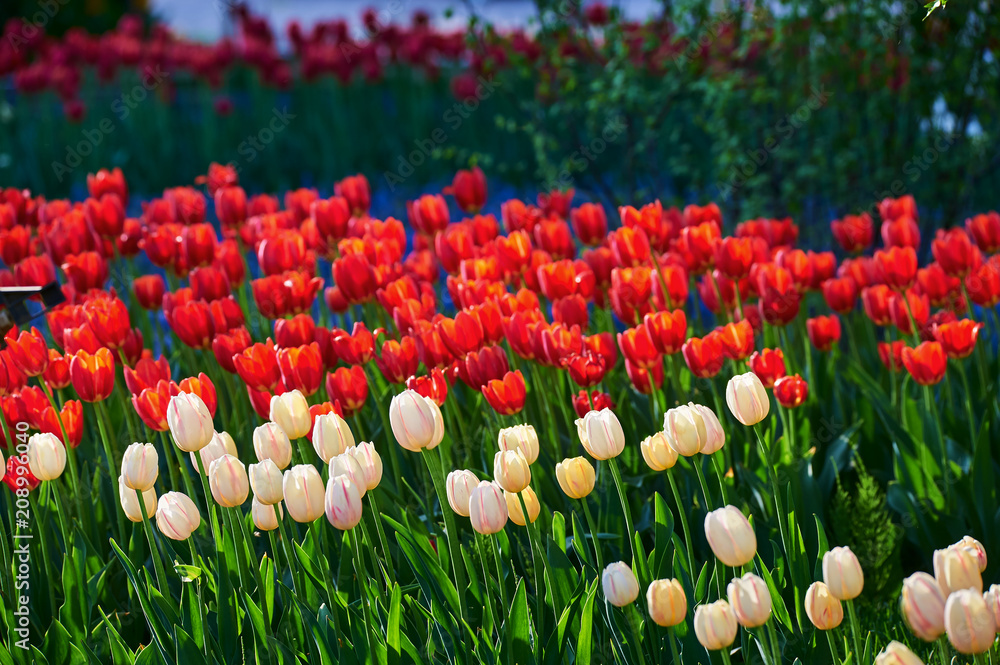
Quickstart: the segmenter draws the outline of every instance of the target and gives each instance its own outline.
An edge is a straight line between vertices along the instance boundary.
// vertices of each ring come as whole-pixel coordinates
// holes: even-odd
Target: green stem
[[[705,509],[706,513],[711,511],[713,507],[707,484],[701,465],[702,458],[697,456],[691,458],[691,462],[695,469],[697,477],[703,493],[703,497],[705,501]]]
[[[369,656],[373,662],[377,662],[377,658],[373,644],[372,612],[370,605],[370,597],[368,592],[367,583],[368,577],[364,560],[358,544],[358,532],[356,528],[352,528],[349,533],[349,539],[351,543],[357,568],[358,581],[361,588],[362,600],[361,599],[365,624],[365,631]]]
[[[638,566],[639,559],[635,550],[634,538],[635,532],[631,513],[625,491],[624,485],[616,458],[611,457],[608,461],[608,465],[611,471],[619,496],[624,516],[626,529],[626,538],[632,551],[633,561],[633,566]]]
[[[633,605],[625,608],[626,620],[628,624],[634,645],[634,649],[638,657],[638,662],[643,665],[646,663],[646,654],[644,649],[643,649],[639,627],[641,619],[638,612]]]
[[[476,535],[483,575],[484,584],[483,601],[489,623],[496,629],[498,638],[500,637],[501,631],[493,610],[493,601],[491,597],[490,584],[491,577],[488,572],[486,560],[488,545],[486,545],[486,539],[481,533]]]
[[[425,449],[421,454],[426,464],[437,494],[445,524],[447,541],[456,584],[459,601],[461,618],[464,622],[468,616],[465,598],[466,582],[464,564],[460,554],[458,533],[453,513],[447,500],[444,477],[439,453]]]
[[[832,659],[834,665],[840,665],[842,661],[840,659],[837,647],[836,646],[836,642],[833,636],[833,631],[827,630],[829,631],[823,631],[826,635],[831,653]]]
[[[366,493],[370,500],[372,516],[375,523],[381,549],[382,549],[390,584],[390,588],[395,582],[395,572],[387,541],[381,521],[382,514],[375,496],[376,487]]]
[[[489,537],[494,541],[495,549],[491,548],[497,573],[497,579],[501,597],[502,606],[500,614],[500,618],[507,617],[512,609],[508,598],[503,571],[501,564],[501,548],[499,540],[495,533]],[[503,634],[507,652],[510,653],[510,636],[509,631],[505,629],[500,630]]]
[[[941,665],[949,665],[951,661],[950,656],[950,649],[949,649],[946,637],[942,636],[937,641],[938,652],[941,659]]]
[[[951,505],[952,489],[951,469],[950,468],[945,439],[941,424],[940,416],[929,385],[922,386],[925,406],[932,414],[934,422],[939,445],[939,450],[941,457],[941,466],[945,493],[946,507]]]
[[[601,575],[603,568],[603,559],[601,554],[601,550],[598,538],[599,531],[591,513],[588,502],[587,496],[580,500],[583,506],[583,511],[591,533],[592,543],[595,554],[595,560],[597,568],[597,574]]]
[[[102,402],[95,402],[94,404],[99,431],[108,465],[109,474],[113,491],[118,507],[115,511],[117,519],[117,524],[120,542],[127,543],[125,539],[125,533],[124,516],[121,507],[120,497],[117,479],[119,475],[114,473],[115,467],[115,459],[107,433],[102,412],[103,408]]]
[[[720,655],[725,665],[731,665],[730,657],[728,651],[728,647],[724,647],[723,649],[719,650]]]
[[[202,626],[201,643],[203,655],[208,656],[207,630],[205,630],[204,611],[204,604],[202,601],[201,582],[200,578],[190,582],[196,586],[198,601],[199,622]],[[198,561],[199,559],[195,547],[193,538],[187,538],[191,556],[191,565],[200,568]]]
[[[148,541],[153,562],[158,585],[160,590],[165,596],[169,594],[169,590],[165,572],[147,513],[143,496],[143,492],[139,490],[133,490],[136,494],[138,499],[142,521],[144,531]]]
[[[667,475],[668,481],[676,504],[685,538],[687,554],[689,575],[690,575],[692,584],[694,583],[695,567],[695,561],[693,551],[693,541],[686,513],[673,474],[668,470]]]
[[[536,526],[531,520],[522,491],[517,494],[529,539],[532,555],[532,566],[534,570],[535,586],[535,596],[536,606],[535,611],[537,618],[539,635],[544,635],[544,600],[545,592],[543,586],[547,572],[546,555],[537,539]]]
[[[667,639],[670,649],[672,658],[671,663],[678,665],[682,665],[682,661],[677,648],[677,639],[674,626],[667,629]]]
[[[862,655],[860,647],[861,642],[860,637],[860,627],[854,606],[854,600],[848,600],[843,602],[847,608],[851,626],[852,640],[854,651],[854,657],[851,662],[858,662]]]
[[[729,504],[725,480],[725,474],[721,463],[719,459],[719,455],[713,454],[710,457],[712,458],[718,477],[723,504],[728,505]]]

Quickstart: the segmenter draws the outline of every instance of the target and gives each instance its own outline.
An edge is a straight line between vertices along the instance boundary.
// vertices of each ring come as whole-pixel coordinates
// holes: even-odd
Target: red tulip
[[[776,381],[787,374],[783,357],[783,353],[781,349],[769,349],[765,348],[758,352],[754,352],[748,360],[748,364],[751,370],[758,376],[765,388],[769,388],[773,387]]]
[[[807,331],[810,340],[814,347],[823,352],[829,351],[839,340],[841,335],[841,327],[839,319],[835,314],[828,316],[819,316],[807,319],[806,323]]]
[[[222,226],[231,229],[241,226],[246,221],[248,203],[245,190],[238,186],[225,186],[215,190],[213,195],[216,214]]]
[[[595,390],[590,393],[589,398],[586,390],[582,390],[573,396],[573,405],[575,413],[581,418],[585,416],[590,410],[600,410],[606,408],[614,409],[615,406],[609,394]],[[593,408],[590,404],[593,403]]]
[[[906,343],[902,340],[897,340],[890,343],[882,342],[878,342],[878,354],[883,364],[891,371],[897,372],[901,371],[903,367],[902,356],[903,349],[906,348]]]
[[[64,355],[55,349],[48,349],[48,365],[42,376],[50,390],[59,390],[68,386],[71,381],[69,371],[69,367],[70,357]],[[4,381],[3,380],[4,369],[0,367],[0,382]],[[4,390],[0,390],[1,396]]]
[[[126,204],[128,200],[128,191],[126,182],[123,173],[120,168],[116,167],[113,170],[101,169],[95,174],[87,174],[87,186],[89,194],[93,197],[101,197],[108,193],[112,193],[118,196],[122,203]]]
[[[203,300],[210,302],[223,298],[229,297],[231,292],[228,278],[225,272],[220,269],[210,266],[204,266],[193,269],[189,276],[189,282],[195,300]]]
[[[477,318],[465,311],[460,311],[454,319],[442,318],[435,324],[445,346],[458,358],[463,358],[467,354],[480,348],[483,343],[483,331],[482,326]]]
[[[327,374],[325,385],[328,397],[340,404],[345,416],[349,417],[355,414],[363,407],[368,395],[368,382],[363,367],[356,365],[351,367],[341,367]]]
[[[901,355],[902,361],[907,370],[916,382],[921,385],[933,385],[941,381],[945,374],[947,367],[947,358],[942,345],[938,342],[924,342],[915,348],[906,347],[902,349]]]
[[[150,358],[143,358],[138,361],[134,368],[126,366],[123,369],[126,386],[132,395],[138,394],[147,388],[155,387],[160,380],[171,381],[171,369],[165,357],[161,356],[157,361]]]
[[[499,346],[483,347],[479,352],[471,352],[462,360],[458,360],[459,374],[463,380],[472,388],[478,391],[491,380],[500,379],[509,371],[509,362],[505,351]]]
[[[651,272],[651,287],[654,300],[658,309],[671,309],[683,305],[688,298],[689,284],[688,276],[685,268],[677,265],[665,265],[661,262],[660,267]],[[667,289],[664,295],[664,285]]]
[[[0,259],[8,266],[13,266],[25,258],[29,256],[30,248],[31,234],[28,228],[23,226],[15,226],[10,229],[0,228]]]
[[[743,320],[736,323],[729,323],[716,330],[725,356],[734,360],[742,360],[748,357],[754,350],[755,342],[753,329],[749,321]]]
[[[116,194],[107,193],[99,197],[89,198],[83,202],[83,211],[88,223],[95,233],[104,238],[113,238],[119,235],[122,231],[125,218],[125,213],[122,202]]]
[[[649,301],[652,294],[653,285],[651,272],[649,268],[640,266],[633,268],[615,268],[612,272],[612,281],[609,293],[610,305],[616,316],[625,323],[634,325],[640,322],[644,316],[652,311],[652,306]]]
[[[130,331],[130,326],[128,309],[124,302],[117,298],[102,297],[89,300],[82,308],[90,327],[99,341],[110,349],[115,350],[123,345]]]
[[[664,377],[664,373],[662,364],[655,365],[649,368],[644,368],[636,366],[626,359],[625,364],[626,373],[633,386],[639,393],[649,395],[662,387]]]
[[[995,255],[966,277],[964,281],[970,300],[979,306],[991,308],[1000,303],[1000,255]]]
[[[583,341],[581,329],[574,327],[567,327],[559,323],[548,326],[540,325],[535,328],[534,344],[536,356],[541,363],[553,367],[559,367],[562,363],[562,359],[573,354],[583,352]]]
[[[331,335],[331,343],[334,347],[338,356],[346,363],[350,365],[361,365],[366,364],[374,357],[374,337],[363,322],[356,322],[351,334],[339,329],[334,330]]]
[[[460,209],[471,214],[477,213],[486,203],[487,190],[485,177],[483,172],[477,165],[470,170],[459,170],[454,177],[451,187],[450,192],[455,198]]]
[[[983,327],[983,323],[978,323],[968,319],[936,325],[933,331],[934,337],[941,345],[944,351],[949,358],[959,359],[968,357],[974,350],[978,336]]]
[[[313,202],[310,208],[310,217],[315,224],[318,232],[327,247],[331,247],[334,243],[348,236],[348,224],[351,218],[351,208],[346,198],[335,196],[329,199],[320,199]]]
[[[647,314],[644,319],[644,324],[656,350],[663,354],[671,355],[680,351],[687,336],[687,325],[686,316],[683,310],[677,309],[672,312],[663,311]]]
[[[236,374],[237,370],[233,358],[236,355],[240,354],[252,344],[249,332],[245,327],[238,327],[230,330],[226,333],[216,334],[211,343],[212,350],[220,366],[229,373]]]
[[[12,455],[7,459],[6,472],[2,480],[3,483],[7,485],[11,492],[17,492],[26,490],[30,492],[37,488],[42,483],[31,472],[27,460],[27,455]]]
[[[198,349],[206,349],[210,347],[214,333],[214,322],[209,305],[203,301],[192,301],[171,307],[168,311],[165,306],[167,322],[182,342],[190,347]]]
[[[114,387],[114,360],[109,349],[101,348],[93,355],[83,350],[77,352],[73,357],[70,363],[70,370],[71,382],[80,399],[87,402],[96,402],[106,400],[111,394]]]
[[[661,202],[657,200],[638,209],[631,206],[623,206],[619,208],[619,215],[625,227],[642,229],[645,233],[652,248],[658,252],[663,252],[668,249],[670,241],[678,235],[680,230],[680,221],[665,217]],[[672,209],[675,213],[677,209]]]
[[[562,366],[566,369],[574,383],[584,388],[588,388],[597,385],[604,377],[609,369],[603,357],[590,351],[586,351],[581,354],[572,354],[562,359]]]
[[[966,232],[960,228],[954,228],[949,230],[939,229],[932,243],[932,254],[947,275],[962,278],[981,265],[982,259],[978,249],[972,242]]]
[[[966,230],[973,238],[976,244],[983,253],[993,254],[1000,250],[1000,214],[992,211],[985,214],[979,214],[965,221]]]
[[[906,195],[896,199],[886,198],[878,203],[878,209],[880,216],[883,220],[893,220],[905,217],[915,220],[918,219],[918,213],[915,201],[913,195]]]
[[[48,349],[44,338],[38,328],[32,327],[30,331],[22,331],[15,338],[13,329],[7,334],[6,339],[8,347],[8,357],[20,371],[30,378],[43,374],[46,370],[49,360]]]
[[[308,397],[318,390],[322,382],[324,368],[322,356],[318,344],[314,342],[310,344],[297,347],[283,348],[277,351],[277,360],[283,383],[289,390],[297,389]]]
[[[575,190],[571,188],[566,190],[552,190],[547,193],[538,193],[537,198],[538,206],[547,214],[565,218],[570,214],[570,206],[575,194]]]
[[[860,253],[871,245],[874,231],[872,219],[867,212],[863,212],[859,215],[845,215],[842,219],[831,222],[831,230],[836,240],[846,252],[853,254]]]
[[[881,235],[885,246],[889,248],[896,247],[908,247],[916,249],[920,243],[920,231],[914,218],[906,217],[901,217],[897,219],[883,221],[881,228]]]
[[[446,202],[442,196],[438,195],[425,194],[415,201],[408,201],[406,205],[408,217],[414,229],[428,236],[432,236],[444,229],[449,224],[449,214]]]
[[[786,408],[796,408],[805,402],[808,396],[808,384],[799,374],[781,377],[774,383],[773,390],[776,399],[780,404]]]
[[[759,308],[762,319],[771,325],[780,326],[786,325],[797,317],[801,301],[801,294],[794,288],[789,287],[785,290],[768,286],[760,295]]]
[[[696,275],[701,274],[711,267],[714,260],[715,246],[721,239],[720,226],[714,221],[708,221],[694,226],[687,226],[681,230],[681,234],[675,242],[675,249],[684,258],[689,272]]]
[[[533,229],[533,236],[537,247],[557,260],[572,258],[575,254],[575,249],[569,225],[561,219],[541,219]]]
[[[482,393],[492,408],[499,413],[505,415],[513,415],[520,412],[523,408],[526,400],[526,388],[523,376],[519,370],[514,372],[508,372],[502,380],[492,380],[482,388]]]
[[[858,294],[857,287],[853,279],[849,278],[832,278],[825,280],[822,284],[822,290],[824,298],[828,306],[833,310],[842,314],[847,314],[853,310]]]
[[[335,191],[336,195],[347,199],[355,216],[362,216],[368,213],[370,205],[370,190],[368,181],[364,175],[348,176],[335,184]]]
[[[55,268],[51,259],[46,255],[41,256],[29,256],[22,260],[13,267],[15,284],[19,286],[44,286],[56,279]]]
[[[903,334],[914,334],[914,323],[918,329],[924,326],[930,315],[930,307],[928,298],[911,290],[903,294],[893,293],[889,300],[889,309],[892,322]]]
[[[218,242],[215,230],[209,223],[198,223],[183,228],[181,236],[181,244],[186,265],[189,269],[199,266],[210,265],[214,259],[216,248]]]
[[[650,245],[645,233],[641,228],[622,227],[609,235],[608,240],[617,264],[622,267],[633,267],[647,264],[651,257]]]
[[[744,238],[726,237],[715,246],[715,265],[722,274],[734,280],[742,279],[749,275],[751,266],[754,262],[755,257],[752,238]]]
[[[403,384],[407,378],[415,374],[419,364],[417,353],[416,344],[413,338],[408,336],[403,336],[400,341],[390,340],[383,342],[380,355],[376,355],[374,359],[376,364],[389,383]]]
[[[928,297],[932,305],[936,307],[950,307],[962,298],[961,289],[961,279],[947,275],[938,263],[932,262],[925,267],[917,270],[916,290]]]
[[[260,392],[268,392],[273,391],[281,379],[281,373],[277,360],[277,354],[273,343],[270,339],[265,343],[257,343],[247,348],[238,355],[233,356],[232,360],[239,376],[250,389]]]
[[[334,261],[332,267],[333,279],[342,294],[349,304],[356,304],[366,302],[374,296],[377,286],[374,270],[364,255],[349,254]]]
[[[237,241],[233,239],[226,239],[219,244],[216,250],[213,266],[224,274],[228,281],[228,287],[242,284],[245,279],[247,269],[241,249]]]
[[[407,379],[406,383],[406,387],[417,392],[425,397],[431,399],[439,406],[443,405],[446,399],[448,392],[448,384],[443,372],[438,368],[434,368],[429,375],[421,376],[413,376]]]
[[[316,336],[316,326],[311,316],[307,314],[299,314],[290,319],[279,319],[275,322],[274,335],[276,346],[280,348],[288,348],[306,345],[314,341]]]
[[[889,307],[889,302],[892,295],[891,289],[887,285],[879,284],[862,289],[861,294],[862,303],[866,314],[876,326],[885,326],[889,324],[891,320],[891,315]]]
[[[147,310],[154,311],[159,310],[162,306],[162,302],[165,289],[165,283],[163,277],[157,274],[137,276],[133,282],[133,289],[136,299],[140,306]]]
[[[54,434],[64,445],[68,445],[73,448],[78,447],[82,441],[83,429],[83,413],[82,402],[75,400],[66,400],[58,414],[54,407],[48,406],[44,407],[38,417],[38,428],[41,432]],[[62,428],[65,428],[66,438],[63,437]]]
[[[692,337],[687,340],[682,347],[682,354],[689,369],[697,378],[709,378],[715,376],[721,369],[725,359],[722,342],[715,333],[710,333],[703,338]]]
[[[188,377],[182,380],[179,384],[172,381],[169,384],[169,390],[172,397],[181,393],[187,393],[199,396],[205,404],[208,409],[210,414],[214,417],[217,407],[218,402],[216,389],[213,383],[203,371],[196,377]]]
[[[137,395],[132,395],[133,406],[140,417],[146,425],[155,431],[166,431],[168,427],[166,416],[167,408],[171,397],[168,382],[162,381],[154,388],[147,388]]]
[[[602,244],[608,234],[608,226],[605,211],[599,203],[585,203],[570,212],[570,218],[574,233],[584,245],[595,246]]]
[[[323,283],[322,278],[310,277],[305,273],[295,270],[250,281],[251,287],[259,313],[269,319],[276,319],[309,311],[316,296]]]
[[[79,293],[84,293],[91,289],[101,289],[108,278],[108,265],[104,258],[96,252],[90,251],[66,256],[61,268],[74,287]]]

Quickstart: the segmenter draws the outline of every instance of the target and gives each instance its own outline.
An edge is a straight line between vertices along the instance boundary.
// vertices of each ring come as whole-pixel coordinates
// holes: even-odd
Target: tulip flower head
[[[172,437],[177,447],[186,452],[195,452],[199,451],[210,443],[215,432],[212,417],[204,401],[198,395],[183,392],[171,397],[167,409],[167,422]]]
[[[425,449],[433,449],[441,442],[444,432],[443,417],[436,403],[412,390],[406,390],[392,398],[389,409],[390,423],[393,434],[400,446],[413,452],[419,452]]]
[[[839,600],[851,600],[859,596],[863,590],[864,580],[864,575],[857,557],[848,547],[836,547],[824,554],[822,561],[822,565],[824,581],[832,595]]]
[[[821,582],[814,582],[807,590],[805,598],[805,609],[807,616],[816,628],[820,630],[831,630],[836,628],[843,622],[843,608],[841,602],[831,594],[825,583]]]
[[[592,464],[584,457],[566,458],[557,464],[555,470],[558,483],[563,492],[572,499],[583,499],[593,491],[596,479],[596,473]]]
[[[130,490],[137,490],[145,492],[151,489],[154,485],[158,475],[158,455],[155,447],[148,443],[133,443],[125,451],[122,462],[121,477],[126,487]]]
[[[672,468],[676,463],[678,458],[678,454],[669,444],[666,436],[662,431],[648,437],[641,442],[640,446],[643,459],[650,468],[655,471],[663,471]]]
[[[265,505],[271,505],[279,503],[283,497],[283,478],[281,470],[272,459],[264,459],[258,463],[249,465],[249,481],[255,500]]]
[[[288,436],[278,424],[273,422],[268,422],[255,428],[253,436],[254,449],[259,462],[269,459],[275,462],[279,469],[284,469],[290,464],[292,456],[291,444]]]
[[[122,509],[128,519],[133,522],[140,523],[143,521],[143,507],[145,510],[145,517],[149,519],[153,518],[157,510],[157,496],[155,490],[151,488],[142,492],[142,507],[140,507],[139,499],[135,490],[127,487],[123,479],[120,475],[118,480],[119,488],[119,496]]]
[[[504,491],[496,482],[482,481],[471,493],[469,503],[469,516],[472,527],[477,533],[488,535],[496,533],[503,529],[509,517]]]
[[[624,450],[624,433],[618,419],[610,409],[605,408],[599,411],[590,411],[583,418],[576,421],[579,438],[586,451],[594,458],[598,460],[607,460],[618,456]]]
[[[617,607],[624,607],[634,602],[638,598],[639,590],[638,582],[634,573],[626,563],[619,561],[608,565],[602,572],[602,586],[605,598],[608,602]]]
[[[771,616],[772,608],[772,600],[766,584],[763,579],[751,573],[747,573],[743,577],[733,579],[729,584],[727,590],[728,599],[738,622],[746,628],[752,628],[764,625]]]
[[[715,556],[724,564],[731,567],[738,568],[752,561],[757,549],[757,543],[756,536],[752,527],[747,519],[739,509],[734,506],[730,505],[708,513],[705,518],[705,529],[706,537]]]
[[[537,434],[533,426],[528,424],[522,424],[500,430],[498,437],[498,444],[501,451],[520,450],[529,465],[537,460],[539,452],[539,443]]]
[[[330,412],[316,417],[313,425],[312,438],[312,445],[318,455],[325,463],[329,463],[332,458],[345,452],[355,445],[355,439],[347,423],[341,416],[334,412]]]
[[[682,586],[677,579],[663,579],[653,581],[648,588],[646,593],[648,613],[651,619],[658,625],[664,627],[670,627],[678,625],[684,621],[687,610],[687,599]]]
[[[362,496],[359,486],[346,475],[331,476],[327,485],[324,504],[325,513],[329,522],[336,528],[343,531],[351,529],[360,522],[362,515]]]
[[[383,471],[383,464],[380,456],[376,450],[373,443],[367,442],[362,442],[354,446],[347,449],[346,453],[352,455],[362,469],[365,489],[368,491],[375,489],[379,484],[381,480]]]
[[[956,591],[970,588],[975,589],[978,593],[982,593],[983,585],[978,559],[975,553],[966,548],[953,546],[948,548],[934,551],[933,558],[934,575],[943,593],[946,598]]]
[[[909,648],[897,641],[891,641],[882,652],[877,655],[875,661],[875,665],[925,665]]]
[[[944,621],[944,609],[946,598],[935,578],[924,572],[916,572],[903,581],[900,605],[903,616],[910,630],[919,638],[927,642],[934,642],[945,632]]]
[[[978,564],[980,572],[984,572],[988,564],[987,555],[985,549],[981,542],[970,536],[966,535],[959,541],[950,546],[952,548],[961,548],[966,550],[974,556]]]
[[[255,527],[261,531],[272,531],[278,528],[278,521],[283,516],[283,512],[280,502],[275,504],[267,504],[260,502],[256,496],[253,497],[251,508],[251,514]]]
[[[536,521],[540,513],[540,504],[536,494],[530,487],[525,487],[520,493],[504,492],[505,499],[507,506],[509,519],[519,526],[525,526],[526,524],[519,497],[523,499],[532,523]]]
[[[214,499],[221,506],[231,508],[242,505],[247,499],[250,489],[249,479],[244,464],[233,455],[225,454],[212,462],[208,472],[211,491]]]
[[[285,507],[294,521],[301,523],[309,523],[313,522],[324,514],[324,490],[322,478],[314,466],[306,464],[295,466],[285,472],[283,478],[283,498]]]
[[[768,415],[770,402],[762,383],[758,376],[752,372],[731,377],[727,385],[726,396],[728,407],[738,421],[747,426],[752,426],[763,420]]]
[[[495,481],[506,491],[516,493],[520,492],[526,488],[530,482],[531,478],[530,466],[520,450],[498,451],[494,458],[494,473]]]
[[[234,441],[228,433],[224,432],[215,432],[210,443],[196,453],[190,452],[191,462],[196,472],[200,474],[201,472],[196,456],[200,456],[202,468],[207,472],[214,461],[226,454],[237,456],[237,449]]]
[[[51,481],[61,476],[67,461],[65,445],[52,433],[38,433],[30,436],[28,440],[27,449],[28,466],[31,472],[39,481]]]
[[[309,405],[304,395],[298,390],[292,390],[279,395],[275,395],[271,397],[269,419],[278,424],[291,440],[303,437],[308,433],[312,424],[309,409]]]
[[[446,480],[446,491],[449,504],[455,513],[465,517],[469,517],[469,504],[472,492],[479,485],[479,480],[473,472],[468,470],[456,470],[449,473]]]
[[[363,469],[358,461],[350,454],[345,452],[330,459],[328,466],[328,477],[331,478],[341,475],[347,476],[352,482],[357,489],[362,499],[367,491],[367,485]]]
[[[690,403],[669,409],[664,415],[664,435],[669,446],[679,455],[689,457],[698,453],[711,454],[721,449],[725,441],[725,434],[715,412],[702,405]]]
[[[729,647],[735,639],[739,624],[736,616],[728,602],[724,600],[720,600],[713,603],[701,605],[695,609],[694,626],[696,636],[700,644],[709,651],[716,651]]]
[[[201,523],[201,518],[197,507],[190,497],[183,493],[174,491],[162,495],[157,503],[156,518],[157,527],[164,536],[173,540],[182,541],[187,539],[197,530]]]
[[[996,625],[994,616],[987,606],[986,601],[982,593],[974,589],[960,589],[949,596],[944,609],[944,620],[945,630],[949,641],[956,650],[963,654],[971,655],[984,653],[993,646],[996,635]]]

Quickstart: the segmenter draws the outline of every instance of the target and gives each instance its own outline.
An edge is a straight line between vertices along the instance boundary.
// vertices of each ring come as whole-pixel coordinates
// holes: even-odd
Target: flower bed
[[[798,249],[798,227],[790,218],[725,222],[717,205],[621,207],[612,222],[604,207],[559,190],[501,204],[501,219],[483,213],[489,190],[482,170],[460,171],[445,192],[425,194],[407,205],[407,221],[372,218],[370,185],[361,175],[342,179],[328,199],[309,189],[249,196],[232,168],[214,164],[196,187],[173,187],[128,218],[129,189],[121,170],[89,175],[89,197],[78,204],[6,188],[0,204],[0,286],[32,287],[60,280],[66,302],[6,333],[0,357],[0,396],[6,464],[2,546],[5,608],[3,656],[52,662],[410,662],[793,662],[916,663],[993,654],[998,604],[986,553],[998,551],[995,439],[1000,217],[992,211],[928,239],[932,258],[920,266],[918,212],[911,196],[879,203],[880,226],[867,213],[831,222],[836,248]]]

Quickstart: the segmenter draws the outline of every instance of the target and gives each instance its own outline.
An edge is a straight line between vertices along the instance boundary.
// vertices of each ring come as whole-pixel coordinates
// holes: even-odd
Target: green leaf
[[[511,662],[521,664],[534,663],[534,657],[530,640],[531,630],[525,581],[522,577],[519,581],[513,600],[510,616],[506,629],[510,632],[512,651]]]
[[[72,636],[58,620],[53,620],[42,643],[42,651],[49,662],[70,665],[88,665],[86,658],[72,642]]]
[[[595,578],[588,587],[586,599],[583,606],[577,640],[576,659],[576,665],[590,665],[592,652],[592,637],[594,606],[599,583],[599,579]],[[604,665],[600,663],[596,665]]]
[[[564,609],[569,603],[577,584],[578,576],[576,569],[556,541],[547,538],[546,552],[548,560],[547,567],[551,586],[549,590],[552,598],[555,616],[561,615]]]
[[[791,631],[795,630],[792,624],[792,621],[780,590],[775,583],[771,573],[758,553],[757,558],[761,575],[764,580],[772,599],[773,612],[778,621]]]
[[[207,665],[198,643],[194,639],[179,626],[175,626],[175,642],[177,662],[186,665]]]
[[[174,564],[174,568],[183,583],[188,583],[196,581],[202,575],[202,570],[200,567],[176,562]]]
[[[573,510],[572,517],[573,537],[572,546],[574,551],[583,563],[593,569],[597,569],[591,555],[591,551],[587,541],[587,532],[584,528],[577,513]]]
[[[169,642],[163,627],[154,615],[153,608],[143,586],[139,582],[137,572],[132,564],[112,537],[110,543],[117,557],[125,568],[127,576],[138,598],[144,614],[151,631],[153,639],[162,658],[168,665],[172,665],[172,660],[168,655],[167,646]]]
[[[114,665],[132,665],[134,662],[134,657],[131,651],[104,612],[102,608],[98,607],[106,633],[108,637],[109,649]]]
[[[560,512],[556,511],[552,514],[551,537],[565,555],[566,549],[566,527],[565,518]]]
[[[814,570],[814,578],[819,579],[822,577],[822,564],[823,556],[829,549],[828,541],[824,527],[818,515],[814,515],[817,533],[817,541],[818,545],[817,558]]]
[[[709,566],[708,562],[705,562],[699,575],[695,587],[695,592],[694,596],[697,605],[701,603],[707,598],[707,589]]]
[[[396,582],[393,586],[390,599],[387,626],[387,643],[389,658],[389,664],[393,665],[399,661],[400,655],[400,621],[402,593],[399,584]]]
[[[650,566],[652,579],[663,579],[669,577],[672,558],[671,548],[674,525],[673,515],[660,493],[654,493],[654,549],[651,555]]]

